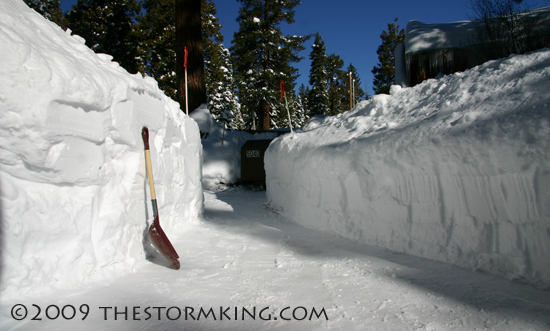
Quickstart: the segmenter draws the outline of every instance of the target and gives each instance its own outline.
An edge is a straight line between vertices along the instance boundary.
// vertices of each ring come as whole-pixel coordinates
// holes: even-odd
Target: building
[[[515,53],[525,53],[541,48],[550,47],[550,6],[548,6],[508,16],[494,17],[485,19],[438,24],[428,24],[414,20],[407,23],[405,43],[398,45],[395,52],[396,62],[396,84],[404,86],[413,86],[427,79],[466,70],[490,60],[505,57]]]

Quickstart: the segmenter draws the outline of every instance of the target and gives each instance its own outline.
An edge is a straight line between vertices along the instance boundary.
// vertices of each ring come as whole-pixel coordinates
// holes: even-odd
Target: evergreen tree
[[[343,100],[343,105],[342,109],[345,111],[350,110],[350,79],[349,73],[351,73],[352,82],[352,86],[351,90],[354,95],[353,105],[356,105],[361,99],[365,97],[365,91],[361,87],[361,81],[357,73],[357,69],[350,63],[348,67],[346,73],[347,71],[346,79],[343,80],[343,90],[347,91],[342,95],[344,96]]]
[[[235,81],[233,77],[233,68],[230,58],[230,52],[222,43],[224,38],[220,31],[222,26],[218,23],[218,18],[215,17],[216,11],[214,3],[209,0],[202,0],[202,23],[203,45],[205,64],[205,74],[208,108],[215,119],[229,123],[229,128],[236,129],[244,129],[244,123],[240,111],[240,105],[235,92]]]
[[[233,76],[233,70],[231,62],[229,50],[221,43],[216,44],[217,52],[213,54],[207,64],[207,75],[208,107],[213,117],[222,122],[227,122],[230,129],[244,129],[244,122],[240,112],[240,105],[234,89],[235,83]]]
[[[74,33],[83,37],[86,41],[86,45],[97,53],[105,53],[113,56],[114,61],[116,61],[130,73],[136,73],[139,68],[139,43],[138,26],[135,22],[138,14],[141,10],[140,6],[136,0],[79,0],[66,15],[68,26]]]
[[[399,25],[392,23],[388,23],[388,31],[383,31],[380,36],[382,40],[382,44],[378,47],[377,51],[379,62],[373,69],[372,72],[374,76],[373,88],[376,94],[383,93],[389,93],[390,87],[395,81],[395,49],[397,45],[405,41],[405,30],[403,29],[399,30]],[[397,17],[393,22],[397,22]]]
[[[155,78],[159,84],[159,88],[168,96],[177,101],[176,57],[175,40],[175,17],[174,13],[175,4],[175,0],[143,0],[143,7],[145,11],[143,16],[139,18],[140,27],[142,32],[142,48],[144,53],[141,65],[145,74]]]
[[[177,91],[175,35],[175,17],[173,13],[175,6],[175,0],[145,0],[143,4],[146,13],[140,18],[140,26],[144,36],[143,48],[145,53],[143,62],[144,72],[156,79],[161,89],[170,97],[177,101]],[[203,41],[203,50],[205,70],[205,79],[208,105],[210,110],[218,107],[217,102],[227,98],[227,92],[223,92],[224,98],[211,99],[212,94],[219,93],[219,85],[226,74],[232,75],[231,69],[227,70],[231,66],[229,60],[223,51],[223,36],[220,31],[221,26],[215,16],[216,12],[214,3],[210,0],[201,0],[201,26]],[[239,107],[235,105],[236,97],[233,92],[232,101],[238,112]],[[228,91],[233,91],[234,84],[230,86],[224,85]],[[231,75],[225,82],[234,80]],[[236,111],[232,107],[231,112]]]
[[[309,111],[307,110],[307,106],[308,102],[307,97],[309,94],[309,87],[307,88],[301,83],[296,99],[295,110],[293,114],[293,118],[292,118],[294,126],[299,127],[303,126],[307,121],[309,117],[308,116]]]
[[[344,62],[338,55],[332,54],[327,57],[327,76],[329,80],[329,92],[328,90],[329,104],[328,102],[329,107],[328,114],[333,115],[339,114],[344,111],[342,103],[345,98],[345,84],[344,80],[346,75],[342,69],[344,64]]]
[[[238,17],[239,29],[234,35],[233,45],[231,49],[236,78],[238,82],[239,98],[244,111],[248,115],[244,118],[251,124],[253,117],[252,111],[256,113],[262,129],[266,130],[272,126],[277,127],[281,124],[276,121],[284,116],[279,116],[280,110],[285,108],[279,96],[279,83],[284,80],[288,95],[292,94],[295,79],[297,75],[297,69],[291,66],[291,62],[297,62],[301,59],[296,53],[304,49],[303,44],[307,37],[291,36],[283,36],[280,27],[281,21],[290,24],[294,22],[294,8],[301,2],[298,0],[239,0],[241,4]]]
[[[328,91],[328,87],[326,46],[318,31],[315,35],[315,40],[309,57],[311,61],[311,66],[309,78],[309,83],[312,87],[309,98],[309,109],[311,116],[319,115],[323,115],[327,113],[329,100]]]
[[[57,24],[62,28],[66,28],[67,23],[63,16],[63,12],[61,9],[59,0],[23,0],[28,6],[36,11],[47,19]]]
[[[203,50],[205,59],[212,58],[217,51],[217,45],[224,41],[224,37],[221,33],[221,24],[219,23],[219,19],[215,16],[217,12],[214,2],[210,0],[201,0],[202,17],[201,18],[201,25],[203,37]]]
[[[309,86],[307,87],[303,84],[302,83],[298,91],[298,98],[301,110],[302,109],[303,109],[305,120],[306,120],[310,117],[309,106],[309,100],[308,100],[310,92]]]

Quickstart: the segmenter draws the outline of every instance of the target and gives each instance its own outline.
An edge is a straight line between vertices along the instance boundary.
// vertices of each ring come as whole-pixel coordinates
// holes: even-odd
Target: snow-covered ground
[[[284,216],[305,226],[396,251],[455,264],[468,268],[503,274],[515,279],[523,279],[544,287],[550,286],[550,93],[550,48],[489,62],[465,72],[426,81],[412,88],[392,87],[391,95],[377,95],[348,112],[337,116],[311,120],[300,133],[283,136],[272,142],[265,156],[268,200],[281,208]]]
[[[183,236],[173,242],[180,254],[182,266],[178,272],[155,264],[143,265],[135,273],[110,282],[107,286],[88,288],[78,293],[56,292],[55,296],[5,302],[0,305],[0,329],[6,330],[166,330],[386,330],[547,330],[550,326],[550,299],[548,292],[487,274],[465,270],[445,264],[403,254],[395,253],[305,228],[287,221],[270,209],[264,191],[252,192],[240,188],[217,192],[206,191],[204,219],[186,228]],[[48,305],[55,305],[62,308],[70,304],[76,308],[76,316],[71,320],[63,319],[50,320],[45,316]],[[16,303],[25,304],[29,315],[21,322],[15,321],[8,315]],[[32,304],[42,308],[39,321],[30,320],[38,311]],[[256,307],[255,321],[247,314],[242,318],[243,309],[253,312]],[[213,309],[208,318],[199,314],[201,307],[205,313]],[[50,316],[55,316],[56,308],[52,306],[49,310]],[[70,307],[65,309],[66,316],[73,315]],[[314,310],[318,313],[308,320]]]

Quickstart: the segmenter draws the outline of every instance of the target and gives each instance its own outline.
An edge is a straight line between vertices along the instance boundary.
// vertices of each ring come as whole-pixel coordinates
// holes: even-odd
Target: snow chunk
[[[210,133],[211,128],[213,124],[213,118],[210,113],[206,105],[207,104],[202,104],[201,106],[192,112],[189,116],[198,123],[199,129],[200,131],[204,133]]]
[[[398,85],[391,85],[390,88],[390,95],[392,95],[392,96],[397,94],[402,88],[402,86]]]

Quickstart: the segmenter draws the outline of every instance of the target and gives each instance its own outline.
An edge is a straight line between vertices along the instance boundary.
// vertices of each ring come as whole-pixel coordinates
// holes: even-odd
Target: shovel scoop
[[[160,225],[157,202],[155,193],[151,162],[149,146],[149,132],[147,127],[143,127],[142,132],[142,136],[145,148],[145,154],[147,173],[151,193],[151,197],[154,220],[149,229],[149,236],[153,245],[172,265],[176,269],[180,268],[179,256]]]

